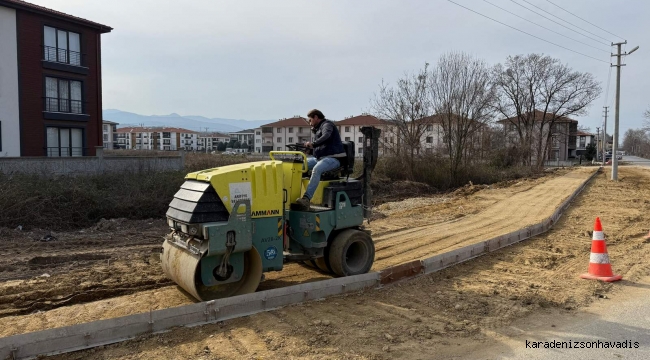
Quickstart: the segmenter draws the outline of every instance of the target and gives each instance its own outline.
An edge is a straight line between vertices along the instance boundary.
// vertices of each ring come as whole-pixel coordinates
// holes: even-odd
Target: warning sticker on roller
[[[251,206],[253,205],[252,198],[251,182],[241,182],[239,183],[233,183],[229,184],[230,198],[231,207],[234,206],[237,201],[244,200],[250,200]]]

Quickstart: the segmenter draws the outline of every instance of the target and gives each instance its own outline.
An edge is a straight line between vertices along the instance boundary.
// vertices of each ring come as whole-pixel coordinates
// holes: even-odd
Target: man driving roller
[[[297,199],[296,203],[306,210],[308,210],[312,199],[320,181],[322,173],[341,167],[338,159],[346,156],[337,127],[332,121],[326,119],[322,112],[316,109],[312,109],[307,116],[315,137],[312,142],[306,142],[304,145],[309,148],[313,148],[313,157],[308,157],[308,167],[312,172],[310,180],[305,193],[302,198]]]

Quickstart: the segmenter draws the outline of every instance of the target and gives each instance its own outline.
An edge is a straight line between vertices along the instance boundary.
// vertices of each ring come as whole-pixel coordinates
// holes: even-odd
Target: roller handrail
[[[272,160],[276,161],[274,155],[298,155],[302,157],[302,166],[303,164],[302,172],[304,173],[308,172],[308,167],[307,156],[303,152],[297,151],[270,151],[269,155],[271,159]]]

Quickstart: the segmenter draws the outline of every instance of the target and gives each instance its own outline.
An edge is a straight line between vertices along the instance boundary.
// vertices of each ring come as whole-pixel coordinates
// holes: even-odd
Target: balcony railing
[[[82,66],[82,54],[79,52],[48,46],[44,46],[44,60],[47,61],[55,62],[77,66]]]
[[[81,156],[85,156],[87,149],[82,147],[46,147],[46,156],[51,157],[60,157]]]
[[[46,97],[45,100],[45,111],[50,112],[57,112],[79,114],[83,114],[83,101],[79,100],[62,99],[58,98]]]

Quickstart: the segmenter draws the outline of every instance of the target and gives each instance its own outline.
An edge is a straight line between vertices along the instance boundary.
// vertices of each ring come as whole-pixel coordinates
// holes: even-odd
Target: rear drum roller
[[[330,246],[328,257],[331,270],[338,276],[349,276],[367,273],[371,268],[374,261],[375,251],[374,244],[370,236],[361,230],[349,229],[341,232],[334,238]]]
[[[167,276],[177,283],[183,289],[199,300],[205,301],[250,293],[255,292],[262,278],[262,261],[256,249],[252,248],[244,254],[244,272],[240,281],[210,286],[203,285],[200,272],[200,260],[191,254],[165,241],[163,245],[163,253],[161,258],[163,269]]]

